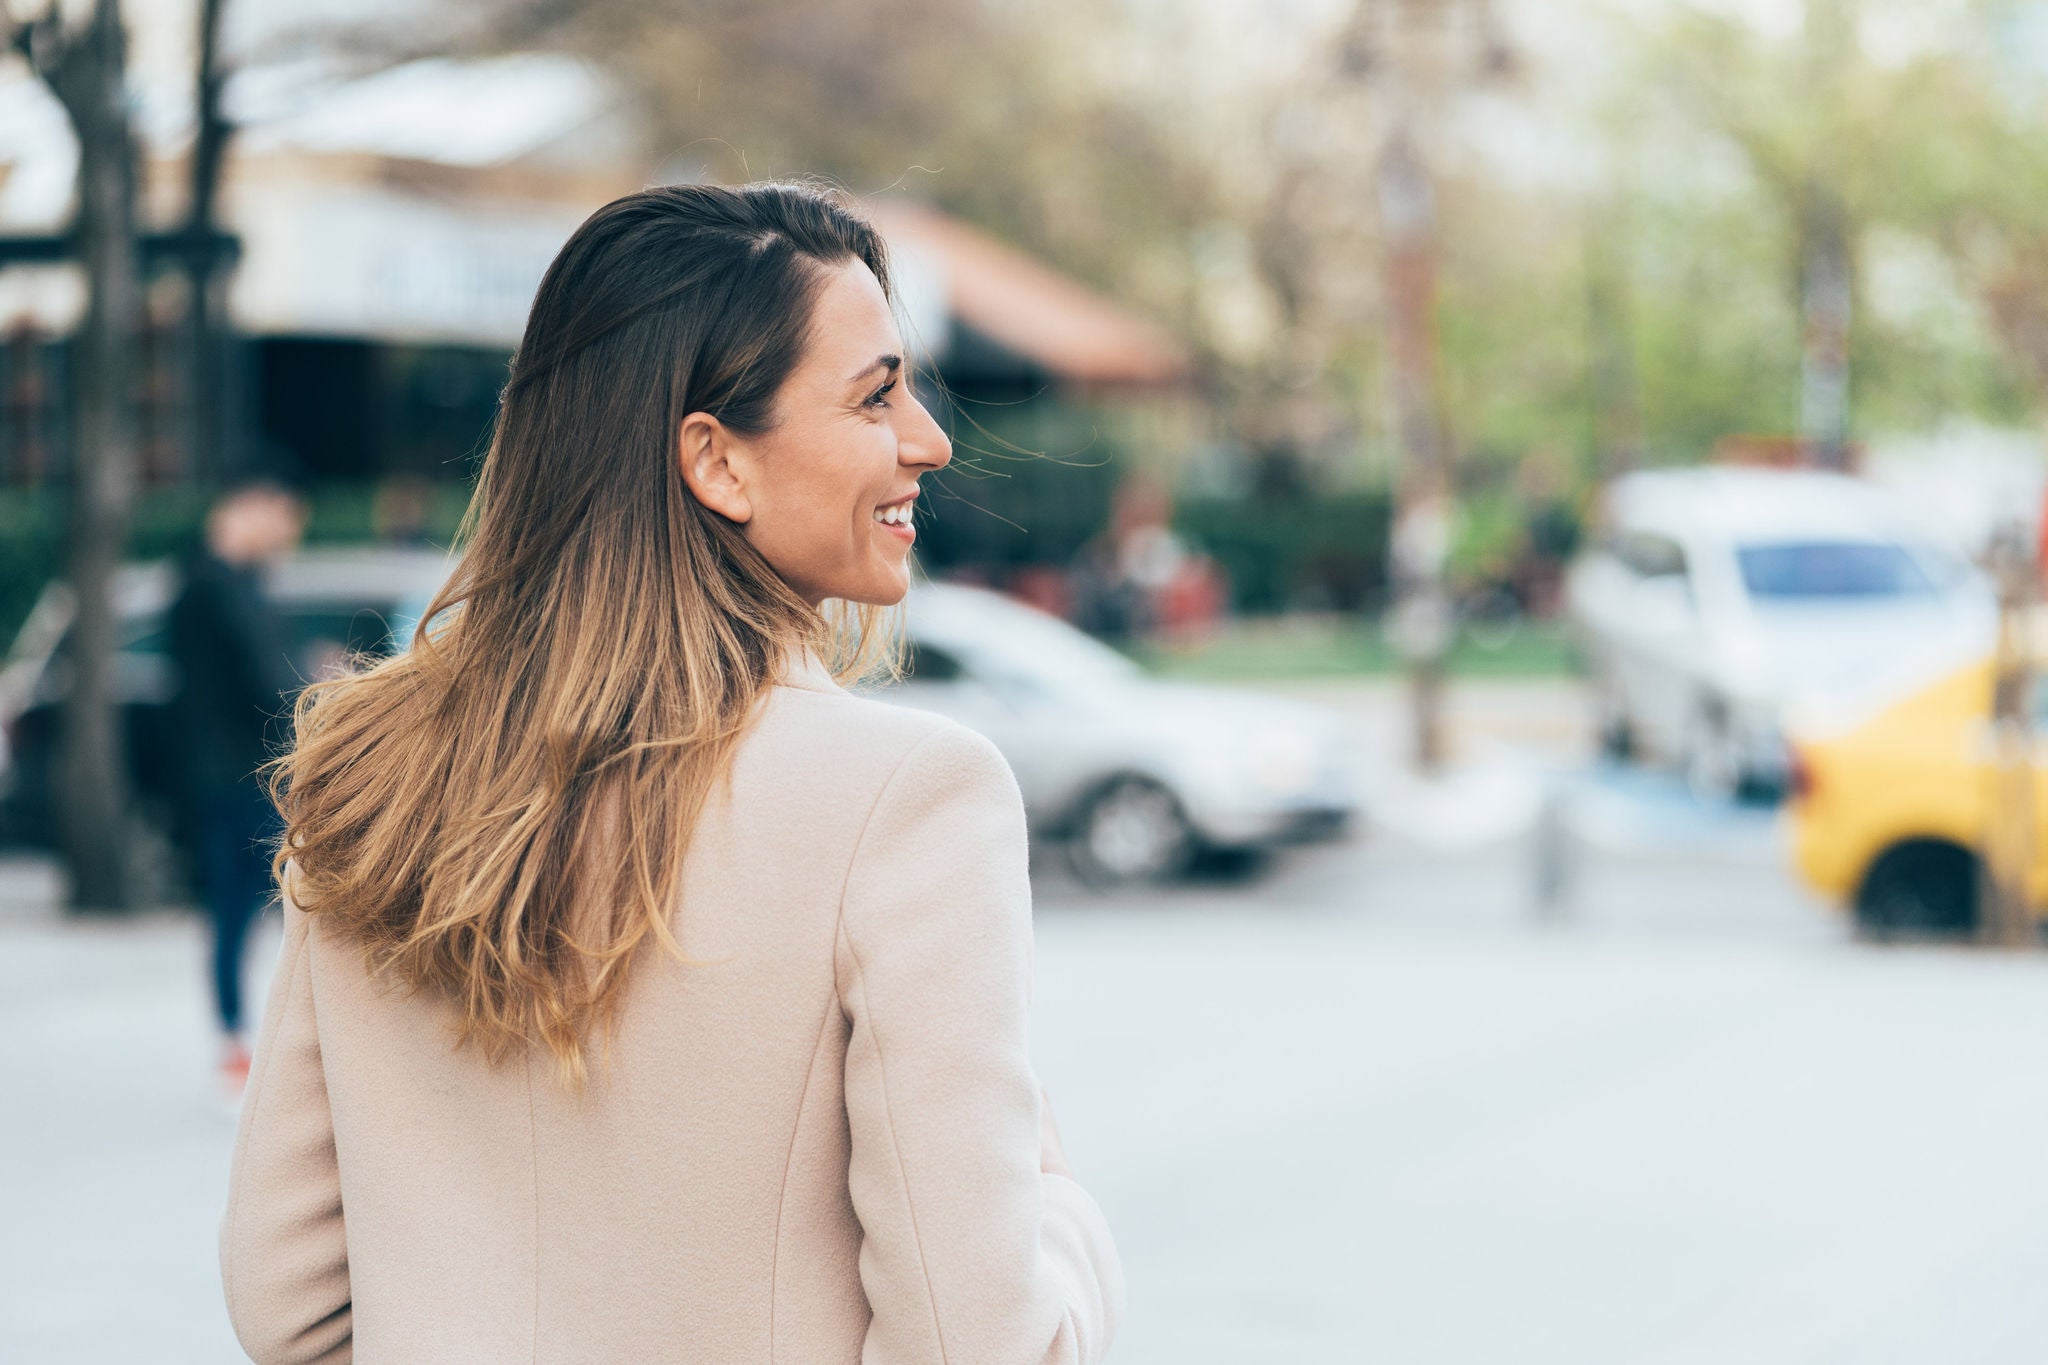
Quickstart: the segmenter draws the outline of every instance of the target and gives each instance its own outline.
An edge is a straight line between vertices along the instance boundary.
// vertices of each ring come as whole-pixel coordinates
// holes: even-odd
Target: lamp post
[[[1361,0],[1340,44],[1339,74],[1374,93],[1379,129],[1374,185],[1381,260],[1383,336],[1391,424],[1400,466],[1396,479],[1388,567],[1393,596],[1391,639],[1406,663],[1410,694],[1412,762],[1424,774],[1436,772],[1447,755],[1443,721],[1444,670],[1457,625],[1446,572],[1456,504],[1449,441],[1440,421],[1436,329],[1438,212],[1429,141],[1449,102],[1459,91],[1506,76],[1515,60],[1496,23],[1490,0]]]

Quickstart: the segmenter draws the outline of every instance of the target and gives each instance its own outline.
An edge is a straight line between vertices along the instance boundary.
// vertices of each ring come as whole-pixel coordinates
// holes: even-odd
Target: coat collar
[[[835,681],[827,664],[814,648],[807,645],[785,656],[784,672],[779,682],[783,685],[830,694],[843,693],[847,690]]]

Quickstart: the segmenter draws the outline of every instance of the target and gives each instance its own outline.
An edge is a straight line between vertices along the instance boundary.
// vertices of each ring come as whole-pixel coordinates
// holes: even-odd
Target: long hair
[[[812,608],[726,519],[697,502],[680,475],[678,429],[686,414],[704,410],[744,434],[768,430],[778,389],[802,355],[825,267],[858,258],[893,296],[883,243],[873,228],[822,189],[772,182],[741,187],[667,186],[628,195],[596,211],[568,240],[543,277],[504,388],[493,436],[456,539],[464,554],[400,653],[303,688],[294,707],[295,747],[264,765],[284,824],[271,863],[298,906],[362,948],[371,972],[454,1003],[459,1036],[494,1061],[536,1042],[550,1050],[565,1084],[583,1084],[593,1032],[610,1037],[635,951],[651,938],[688,963],[670,927],[690,832],[784,656],[812,647],[841,681],[901,667],[900,621],[875,606]]]

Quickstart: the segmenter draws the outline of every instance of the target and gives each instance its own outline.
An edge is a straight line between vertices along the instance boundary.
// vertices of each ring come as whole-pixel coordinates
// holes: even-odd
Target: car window
[[[1813,541],[1744,545],[1736,553],[1741,578],[1750,597],[1766,599],[1867,599],[1933,595],[1940,587],[1917,556],[1902,545],[1879,542],[1830,542]]]
[[[1949,591],[1967,587],[1972,579],[1973,571],[1968,559],[1935,547],[1917,547],[1913,552],[1914,557],[1936,591]]]
[[[1688,570],[1685,552],[1676,540],[1652,532],[1626,531],[1617,534],[1612,543],[1612,552],[1629,570],[1642,577],[1686,577]]]

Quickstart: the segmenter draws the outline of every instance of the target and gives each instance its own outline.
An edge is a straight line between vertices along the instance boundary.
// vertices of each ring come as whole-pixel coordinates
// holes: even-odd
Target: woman
[[[271,773],[287,830],[276,851],[287,925],[238,1136],[220,1254],[231,1319],[257,1361],[1083,1362],[1102,1357],[1122,1309],[1121,1267],[1101,1212],[1069,1173],[1025,1050],[1031,938],[1024,813],[1014,778],[991,743],[951,721],[846,693],[894,643],[880,610],[904,597],[919,479],[949,461],[949,443],[906,386],[882,242],[864,221],[807,187],[657,188],[606,205],[565,244],[537,293],[464,532],[466,557],[401,655],[301,694],[296,747]]]

